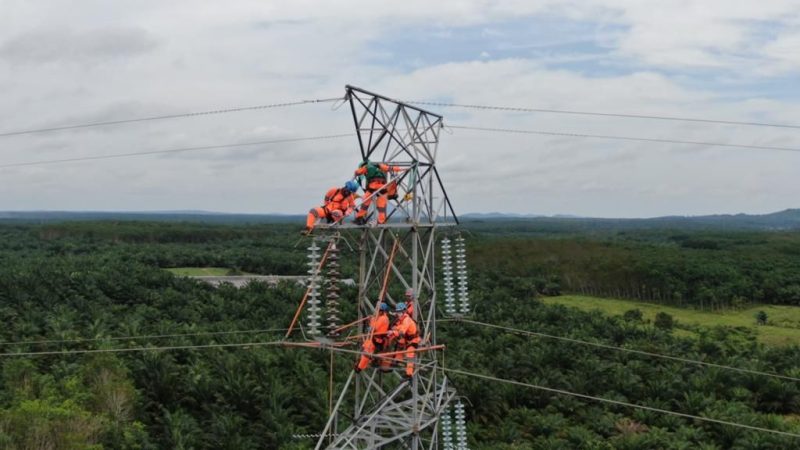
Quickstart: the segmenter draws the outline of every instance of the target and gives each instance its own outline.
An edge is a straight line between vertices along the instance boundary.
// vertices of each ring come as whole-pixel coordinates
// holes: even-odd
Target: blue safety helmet
[[[405,302],[401,302],[397,304],[395,310],[397,312],[402,312],[406,311],[407,307],[406,303]]]
[[[380,305],[380,311],[384,312],[388,312],[390,309],[389,305],[387,303],[383,303],[383,301]]]
[[[348,180],[345,184],[344,187],[346,190],[352,193],[356,193],[359,189],[359,185],[356,181],[352,180]]]

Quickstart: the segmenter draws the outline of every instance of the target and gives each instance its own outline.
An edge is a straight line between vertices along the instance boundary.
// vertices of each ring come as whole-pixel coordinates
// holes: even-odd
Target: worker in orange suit
[[[388,342],[388,338],[387,334],[390,326],[389,311],[389,305],[382,302],[379,307],[378,315],[370,321],[368,336],[364,341],[362,347],[364,354],[362,354],[355,368],[356,374],[366,368],[372,359],[369,354],[377,354],[383,351]],[[380,367],[384,370],[389,370],[391,360],[387,359],[380,361]]]
[[[405,358],[406,362],[405,375],[405,379],[411,379],[414,374],[414,364],[415,352],[420,342],[417,324],[408,312],[407,305],[403,302],[396,304],[396,312],[399,316],[391,330],[386,335],[391,339],[397,339],[397,351],[406,350],[402,353],[398,353],[398,359]]]
[[[304,234],[310,234],[318,220],[325,218],[328,223],[338,222],[344,217],[352,213],[355,207],[355,199],[359,186],[357,182],[353,180],[348,180],[342,188],[332,188],[328,190],[324,198],[324,204],[322,207],[312,208],[308,214]]]
[[[415,293],[413,288],[408,288],[405,292],[404,297],[405,295],[405,301],[407,310],[407,314],[413,318],[414,316]]]
[[[368,209],[375,196],[378,215],[377,223],[382,224],[386,222],[386,213],[388,201],[386,197],[393,198],[397,198],[397,183],[394,181],[387,183],[388,174],[402,172],[404,168],[396,166],[392,166],[382,163],[373,163],[368,160],[364,160],[359,166],[354,173],[356,177],[361,176],[366,178],[365,196],[363,201],[356,216],[356,223],[362,225],[366,223]]]

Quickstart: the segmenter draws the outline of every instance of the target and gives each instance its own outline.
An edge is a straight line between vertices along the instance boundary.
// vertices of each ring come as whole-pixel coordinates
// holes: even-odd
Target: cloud
[[[56,30],[39,30],[27,32],[8,39],[0,45],[0,57],[8,62],[18,64],[23,63],[50,63],[69,62],[82,64],[89,63],[102,63],[137,56],[154,50],[159,42],[145,30],[137,28],[120,28],[118,29],[98,29],[87,31],[75,31],[66,29]]]
[[[628,32],[617,35],[617,49],[619,55],[633,58],[640,63],[664,68],[725,69],[737,69],[741,71],[740,75],[749,76],[757,73],[774,75],[792,61],[797,62],[797,53],[791,54],[778,51],[768,55],[768,49],[796,34],[797,20],[800,15],[796,2],[789,0],[770,0],[755,2],[732,2],[723,0],[642,2],[634,0],[594,0],[594,4],[614,12],[612,20],[628,27]],[[771,66],[765,71],[764,64]]]
[[[771,63],[768,67],[758,69],[763,73],[767,75],[778,73],[797,73],[800,69],[800,32],[796,31],[791,33],[786,33],[778,37],[764,46],[763,51],[764,56],[768,58]]]
[[[764,1],[756,3],[598,0],[584,1],[412,1],[380,5],[364,0],[335,2],[244,0],[222,4],[192,1],[36,2],[8,0],[0,17],[0,108],[4,131],[342,95],[348,82],[395,98],[442,100],[451,102],[791,123],[800,123],[800,96],[796,84],[798,19],[792,1]],[[455,130],[441,135],[439,170],[458,213],[493,210],[591,215],[646,215],[777,210],[795,205],[797,154],[562,138]],[[324,190],[349,178],[359,159],[355,140],[344,139],[22,168],[3,170],[0,209],[198,209],[249,212],[301,212],[318,202]],[[354,124],[346,106],[333,111],[328,103],[297,107],[152,122],[1,139],[0,163],[351,132]],[[578,116],[430,108],[445,115],[445,123],[566,132],[800,146],[800,133],[787,129],[749,128]]]

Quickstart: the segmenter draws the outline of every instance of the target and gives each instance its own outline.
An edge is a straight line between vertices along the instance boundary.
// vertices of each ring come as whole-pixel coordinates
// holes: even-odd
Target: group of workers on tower
[[[413,377],[415,368],[414,361],[416,350],[421,340],[416,322],[413,318],[414,304],[414,292],[411,288],[405,292],[405,302],[398,302],[395,308],[395,317],[392,321],[389,311],[391,309],[387,303],[381,302],[375,316],[370,319],[368,334],[362,345],[363,352],[355,368],[356,373],[368,368],[370,362],[385,372],[390,371],[393,363],[400,362],[405,359],[405,369],[404,378],[409,379]],[[387,352],[393,344],[395,352]]]
[[[365,159],[354,172],[354,178],[345,182],[342,187],[332,187],[326,192],[323,205],[310,209],[303,234],[310,234],[320,220],[324,220],[329,224],[338,224],[355,211],[354,223],[361,226],[370,223],[385,224],[387,219],[388,199],[397,200],[399,179],[394,175],[409,169],[384,163],[373,162]],[[382,371],[390,371],[393,363],[400,363],[405,360],[405,378],[409,379],[413,376],[415,367],[414,362],[416,350],[420,342],[420,338],[416,322],[413,317],[414,309],[414,290],[408,289],[405,295],[405,302],[396,303],[393,321],[391,316],[389,303],[380,302],[374,317],[370,318],[368,333],[362,344],[363,353],[355,367],[356,373],[365,369],[371,364],[380,367]],[[369,209],[374,199],[376,207],[377,221],[370,221]],[[363,198],[358,194],[363,179]],[[411,193],[404,195],[403,201],[411,199]],[[395,351],[387,352],[393,345]],[[357,198],[362,198],[358,205]],[[388,356],[381,356],[382,352]]]
[[[323,220],[330,224],[336,224],[341,222],[348,216],[357,210],[354,222],[359,225],[366,225],[368,221],[368,210],[374,199],[377,211],[377,224],[385,224],[387,217],[387,211],[388,199],[397,199],[397,180],[389,180],[390,174],[395,174],[406,170],[406,168],[364,160],[354,172],[354,179],[349,180],[341,187],[333,187],[326,192],[323,205],[310,210],[307,217],[304,234],[310,234],[318,221]],[[359,197],[358,190],[362,187],[360,183],[361,178],[365,180],[364,195],[361,200],[360,205],[356,206],[356,201]]]

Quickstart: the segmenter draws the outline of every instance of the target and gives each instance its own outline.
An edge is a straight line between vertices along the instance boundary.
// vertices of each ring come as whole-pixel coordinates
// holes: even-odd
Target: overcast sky
[[[727,0],[441,1],[406,0],[401,2],[351,1],[54,1],[0,0],[0,132],[60,125],[339,96],[347,83],[402,99],[800,124],[800,10],[796,0],[731,1]],[[746,212],[762,213],[800,206],[800,153],[488,133],[456,130],[441,135],[439,169],[457,212],[505,212],[620,217]],[[354,138],[0,169],[0,210],[200,210],[260,213],[303,213],[320,201],[326,188],[345,182],[360,159]],[[352,132],[350,113],[329,103],[268,110],[0,138],[0,164]],[[800,148],[800,129],[753,127],[547,114],[489,112],[430,107],[451,124],[790,147]]]

